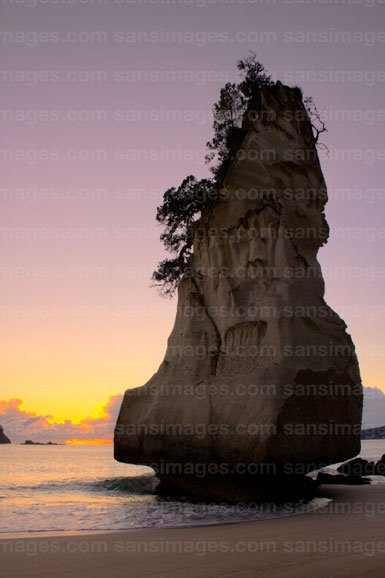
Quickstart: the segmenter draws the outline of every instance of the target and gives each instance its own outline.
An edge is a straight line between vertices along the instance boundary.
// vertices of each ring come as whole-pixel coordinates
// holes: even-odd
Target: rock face
[[[177,313],[164,360],[156,374],[142,387],[126,391],[115,431],[115,457],[118,461],[151,465],[165,483],[191,493],[224,496],[223,485],[253,485],[272,476],[300,476],[315,468],[355,456],[360,450],[362,392],[359,368],[353,343],[342,320],[324,301],[324,283],[316,253],[327,240],[329,231],[324,212],[327,195],[310,122],[298,90],[278,84],[261,89],[260,101],[244,117],[245,138],[223,179],[220,196],[202,216],[195,229],[192,274],[183,278],[179,285]]]
[[[9,438],[5,435],[4,431],[3,426],[0,425],[0,444],[10,444],[11,442]]]

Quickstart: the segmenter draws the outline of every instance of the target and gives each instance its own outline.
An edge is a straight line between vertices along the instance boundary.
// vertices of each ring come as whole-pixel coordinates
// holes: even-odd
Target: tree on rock
[[[213,107],[213,137],[207,144],[208,152],[206,156],[206,163],[211,165],[212,179],[197,180],[193,175],[186,177],[178,188],[171,187],[164,193],[163,202],[157,209],[156,220],[166,227],[160,237],[167,251],[171,253],[172,257],[161,261],[152,276],[153,284],[160,287],[163,295],[173,295],[182,276],[190,272],[193,247],[194,224],[209,205],[218,198],[222,180],[241,146],[248,130],[246,112],[255,108],[259,111],[261,87],[274,85],[274,83],[262,64],[258,61],[255,53],[251,53],[247,58],[238,61],[237,66],[240,78],[240,83],[227,83],[220,91],[219,98]],[[319,135],[327,130],[311,97],[303,99],[302,91],[296,86],[297,95],[303,102],[312,125],[314,141],[319,147],[324,147],[318,140]]]
[[[261,87],[273,84],[271,77],[266,71],[263,65],[258,61],[255,53],[251,53],[247,58],[238,61],[237,66],[241,80],[238,84],[228,83],[221,89],[219,98],[213,107],[213,139],[207,143],[208,153],[206,157],[206,163],[216,162],[210,169],[216,178],[220,178],[242,143],[246,131],[242,127],[244,115],[251,101],[257,99]]]
[[[173,258],[161,261],[152,276],[154,284],[161,287],[163,294],[168,295],[173,294],[183,274],[188,272],[192,252],[193,234],[193,224],[200,218],[202,211],[216,198],[216,192],[212,180],[208,179],[197,180],[194,176],[190,175],[184,179],[181,185],[177,188],[172,187],[164,193],[163,202],[157,209],[156,220],[165,227],[160,237],[169,253],[175,254]]]
[[[164,193],[163,202],[157,209],[156,220],[166,227],[160,237],[167,251],[173,254],[172,258],[162,260],[152,275],[153,285],[160,287],[163,295],[173,295],[182,276],[189,272],[192,252],[193,234],[193,224],[199,219],[202,212],[218,195],[218,181],[241,144],[246,132],[242,127],[244,115],[249,103],[256,95],[261,86],[273,84],[262,63],[257,60],[255,53],[251,53],[248,57],[238,62],[238,68],[241,79],[239,83],[228,83],[221,89],[218,101],[213,105],[213,139],[207,143],[208,152],[206,156],[206,163],[215,163],[210,167],[215,179],[198,180],[192,175],[186,177],[178,188],[171,187]]]

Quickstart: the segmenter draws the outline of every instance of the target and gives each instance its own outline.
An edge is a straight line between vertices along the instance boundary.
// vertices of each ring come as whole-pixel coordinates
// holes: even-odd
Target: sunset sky
[[[326,300],[346,322],[357,348],[364,385],[384,389],[385,317],[384,133],[384,6],[382,2],[233,2],[181,2],[176,4],[141,2],[86,2],[50,4],[39,2],[5,3],[1,6],[2,145],[1,222],[1,321],[4,333],[0,351],[0,423],[25,423],[16,439],[34,431],[32,424],[40,423],[43,439],[110,439],[122,391],[144,384],[159,367],[174,320],[176,300],[163,300],[150,284],[150,275],[163,254],[154,214],[166,188],[179,184],[186,175],[208,176],[204,162],[205,144],[211,136],[211,107],[225,81],[236,79],[236,61],[253,49],[275,79],[302,87],[304,94],[313,96],[329,127],[324,139],[330,150],[330,158],[320,155],[329,194],[326,216],[332,230],[328,245],[318,253],[326,283]]]

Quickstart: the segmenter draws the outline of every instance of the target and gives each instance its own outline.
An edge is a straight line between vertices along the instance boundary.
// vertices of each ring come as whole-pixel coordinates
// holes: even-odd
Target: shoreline
[[[205,528],[217,526],[224,526],[262,522],[266,520],[289,518],[312,513],[324,508],[333,500],[323,496],[316,496],[304,504],[302,508],[297,511],[277,514],[263,515],[248,519],[241,519],[207,522],[202,522],[180,525],[174,525],[146,527],[138,527],[119,529],[109,529],[93,530],[89,529],[79,530],[49,530],[45,531],[37,530],[33,530],[22,532],[0,532],[0,541],[24,539],[31,539],[39,537],[44,538],[53,538],[78,536],[97,535],[102,534],[106,535],[115,534],[122,534],[134,532],[153,530],[172,530],[196,528]],[[309,508],[305,507],[311,504],[315,500],[324,500],[326,504],[314,505]]]
[[[79,578],[131,577],[136,578],[212,578],[254,578],[260,576],[275,578],[330,578],[334,576],[384,578],[385,539],[383,530],[385,513],[385,485],[366,485],[362,486],[323,486],[322,495],[333,500],[324,507],[305,514],[212,525],[171,528],[148,528],[115,532],[86,532],[81,535],[34,536],[2,539],[0,543],[0,576],[5,578],[11,575],[15,578],[49,578],[53,575],[60,578],[70,575]]]

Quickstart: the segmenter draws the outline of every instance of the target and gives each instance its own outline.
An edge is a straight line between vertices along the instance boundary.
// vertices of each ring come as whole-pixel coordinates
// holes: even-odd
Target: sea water
[[[300,502],[279,506],[268,504],[236,505],[195,504],[185,500],[159,498],[155,493],[157,481],[152,470],[145,467],[117,463],[113,458],[113,449],[111,445],[24,446],[11,444],[0,446],[0,538],[37,533],[68,533],[129,530],[137,528],[170,527],[227,523],[270,517],[284,516],[302,513],[324,506],[328,501],[319,498],[306,503]],[[385,452],[385,440],[363,441],[361,456],[379,459]]]

